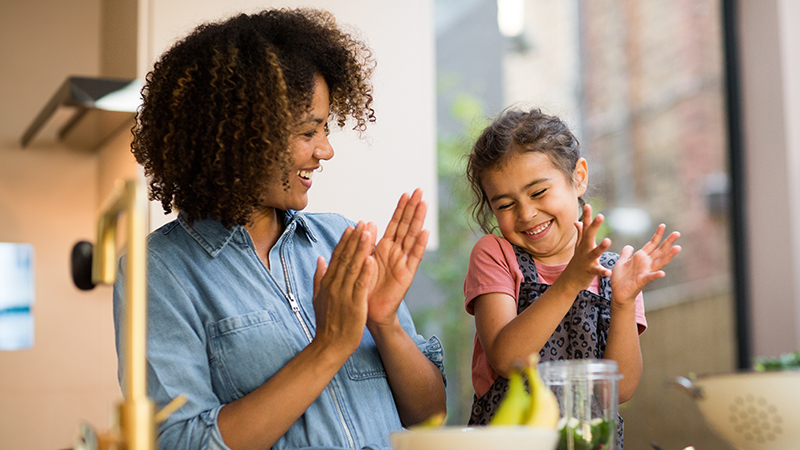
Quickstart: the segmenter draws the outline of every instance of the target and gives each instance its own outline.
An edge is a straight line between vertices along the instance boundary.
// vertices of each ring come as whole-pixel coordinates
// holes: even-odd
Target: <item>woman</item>
[[[270,448],[388,448],[388,432],[417,423],[445,410],[444,376],[440,341],[419,336],[402,301],[423,254],[429,233],[421,228],[427,210],[420,191],[402,197],[383,238],[376,244],[375,224],[355,224],[336,214],[303,214],[314,171],[335,154],[327,138],[329,116],[341,128],[350,119],[360,132],[374,117],[369,79],[374,65],[367,47],[338,29],[331,14],[312,10],[270,10],[254,15],[241,15],[220,23],[202,25],[163,55],[147,78],[132,147],[134,155],[150,178],[151,198],[160,200],[165,210],[179,210],[178,219],[153,232],[148,239],[148,393],[160,407],[182,393],[189,401],[158,428],[159,448],[263,449]],[[115,289],[115,317],[119,353],[120,320],[124,313],[122,276]]]

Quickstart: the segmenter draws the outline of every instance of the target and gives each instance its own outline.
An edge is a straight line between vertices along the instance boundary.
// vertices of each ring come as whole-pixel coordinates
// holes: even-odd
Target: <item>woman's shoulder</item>
[[[212,219],[196,220],[190,224],[186,219],[179,215],[176,219],[166,223],[149,234],[147,240],[148,251],[151,256],[156,256],[169,260],[187,255],[191,257],[196,257],[204,252],[214,257],[220,253],[237,235],[241,238],[238,224],[227,228],[220,222]]]
[[[324,241],[338,242],[347,227],[357,225],[353,221],[338,213],[301,212],[297,211],[291,211],[290,222],[296,222],[311,235],[312,239],[320,239]]]
[[[291,217],[296,219],[305,221],[307,224],[317,226],[333,226],[337,225],[346,227],[347,226],[355,225],[356,223],[341,214],[328,212],[314,212],[290,211]]]
[[[158,249],[163,246],[167,245],[175,239],[182,229],[181,224],[177,218],[164,224],[150,232],[147,238],[148,245],[150,249]]]

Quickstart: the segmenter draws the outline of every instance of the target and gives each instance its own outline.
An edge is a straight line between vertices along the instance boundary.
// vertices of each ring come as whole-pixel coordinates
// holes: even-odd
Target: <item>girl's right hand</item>
[[[597,276],[605,277],[611,275],[611,271],[601,265],[599,261],[600,257],[611,245],[611,240],[607,238],[603,239],[600,244],[596,244],[596,236],[604,219],[603,215],[599,214],[593,219],[590,205],[586,204],[583,208],[583,221],[576,221],[577,235],[574,254],[568,265],[559,279],[564,278],[564,282],[568,283],[571,288],[578,291],[586,289]]]
[[[313,301],[317,326],[315,341],[327,346],[329,345],[341,351],[341,356],[349,357],[360,344],[366,323],[368,307],[367,298],[375,283],[377,272],[376,262],[371,254],[375,244],[375,236],[364,223],[360,222],[355,228],[348,227],[333,252],[329,264],[320,256],[317,261],[317,268],[314,279],[314,297]]]

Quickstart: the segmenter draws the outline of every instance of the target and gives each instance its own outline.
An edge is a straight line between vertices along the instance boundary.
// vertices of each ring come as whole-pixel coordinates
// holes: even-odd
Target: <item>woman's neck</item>
[[[249,232],[254,245],[256,253],[268,269],[270,268],[269,259],[269,253],[278,240],[284,229],[283,221],[278,211],[273,208],[266,208],[254,212],[251,222],[243,227]]]

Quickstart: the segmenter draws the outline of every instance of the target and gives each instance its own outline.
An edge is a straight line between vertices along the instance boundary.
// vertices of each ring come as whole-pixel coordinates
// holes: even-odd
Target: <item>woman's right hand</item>
[[[359,346],[366,324],[368,307],[367,298],[376,281],[377,273],[376,262],[371,255],[375,244],[375,235],[366,224],[360,221],[355,228],[348,227],[333,252],[329,264],[320,256],[317,261],[317,268],[314,280],[314,297],[313,301],[317,325],[317,331],[314,340],[325,346],[330,346],[340,351],[345,360]]]
[[[375,235],[366,224],[360,223],[354,228],[349,226],[333,251],[329,265],[320,257],[317,261],[317,270],[314,277],[314,306],[317,325],[316,334],[312,342],[296,355],[281,369],[257,389],[223,407],[219,415],[219,428],[225,442],[232,449],[270,448],[277,442],[318,397],[345,362],[360,344],[367,321],[367,295],[372,290],[377,274],[376,263],[371,255],[375,242]]]

